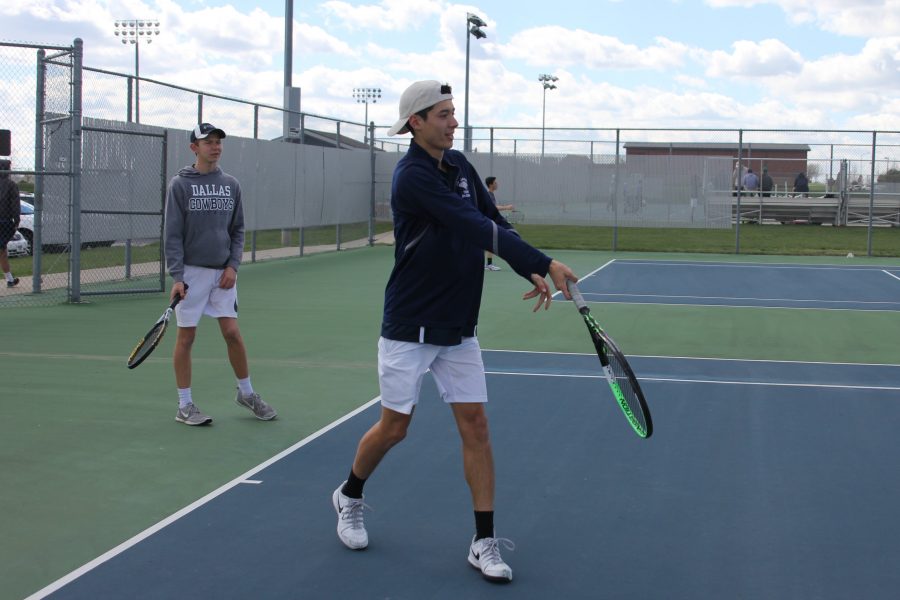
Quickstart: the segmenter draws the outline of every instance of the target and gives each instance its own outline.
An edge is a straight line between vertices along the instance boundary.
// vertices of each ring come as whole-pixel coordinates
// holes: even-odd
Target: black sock
[[[358,478],[353,472],[352,467],[346,483],[343,487],[341,491],[344,495],[350,498],[359,499],[363,498],[363,487],[366,480]]]
[[[487,264],[490,265],[492,264],[492,257],[488,257],[490,258],[487,258]]]
[[[494,511],[474,511],[476,526],[476,540],[490,537],[494,537],[494,525],[493,523]]]

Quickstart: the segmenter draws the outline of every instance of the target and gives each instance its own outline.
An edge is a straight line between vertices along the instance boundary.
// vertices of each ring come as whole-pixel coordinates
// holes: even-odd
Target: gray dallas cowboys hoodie
[[[220,269],[229,266],[237,270],[241,262],[244,240],[244,225],[240,185],[237,179],[218,168],[209,173],[201,173],[192,166],[182,168],[170,182],[167,190],[165,213],[165,257],[169,273],[177,283],[183,280],[184,265],[188,265]]]

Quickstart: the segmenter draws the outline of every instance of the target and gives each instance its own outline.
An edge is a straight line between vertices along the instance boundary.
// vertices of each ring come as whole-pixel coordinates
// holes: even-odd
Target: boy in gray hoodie
[[[193,403],[191,388],[191,350],[200,318],[204,314],[217,319],[228,349],[228,356],[238,384],[236,403],[249,409],[258,419],[267,421],[276,417],[276,411],[259,397],[251,385],[246,349],[237,322],[238,307],[236,281],[243,250],[244,228],[240,184],[234,177],[223,172],[218,165],[226,132],[208,123],[196,125],[190,135],[190,147],[196,158],[195,164],[182,169],[170,182],[167,190],[165,216],[165,253],[168,270],[174,281],[170,298],[182,298],[175,310],[178,329],[173,358],[179,404],[176,421],[190,425],[204,425],[212,422],[212,418],[202,413]]]

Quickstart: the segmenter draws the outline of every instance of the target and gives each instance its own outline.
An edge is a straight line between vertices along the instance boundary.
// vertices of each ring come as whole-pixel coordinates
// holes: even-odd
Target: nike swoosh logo
[[[480,554],[478,553],[473,552],[473,556],[478,560],[480,559]]]

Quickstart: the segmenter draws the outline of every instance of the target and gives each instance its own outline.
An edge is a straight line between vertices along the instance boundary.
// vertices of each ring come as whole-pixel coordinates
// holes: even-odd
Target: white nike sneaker
[[[468,560],[471,566],[480,570],[485,579],[497,582],[512,582],[512,570],[502,559],[500,555],[500,544],[510,550],[515,550],[515,545],[511,540],[504,538],[483,538],[476,541],[473,537],[468,556]]]
[[[346,497],[341,491],[346,481],[333,492],[333,505],[338,515],[337,528],[338,537],[349,549],[360,550],[365,549],[368,544],[368,538],[363,519],[363,509],[372,509],[360,499]]]

